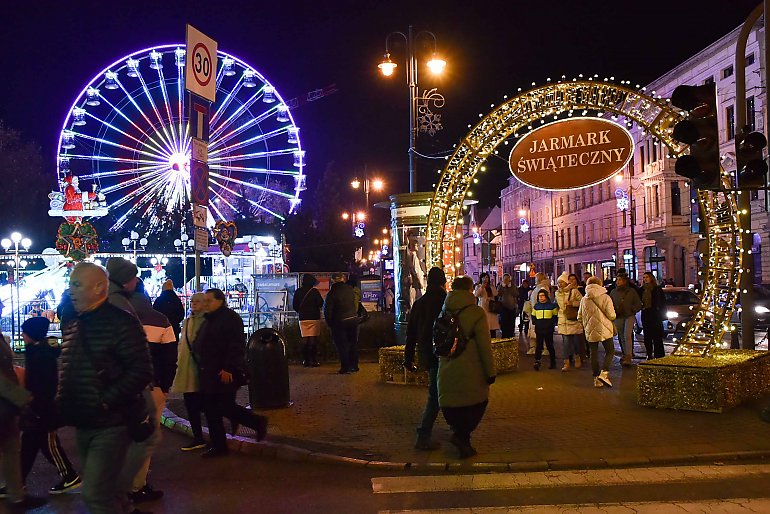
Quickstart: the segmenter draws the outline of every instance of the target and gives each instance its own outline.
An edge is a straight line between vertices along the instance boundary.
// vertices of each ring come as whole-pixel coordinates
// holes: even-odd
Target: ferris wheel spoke
[[[260,158],[265,158],[274,157],[282,155],[293,155],[297,149],[289,148],[288,149],[264,151],[233,155],[228,155],[220,157],[210,158],[208,163],[217,163],[229,161],[239,161]]]
[[[230,183],[238,184],[243,186],[262,191],[281,197],[286,198],[292,198],[295,196],[281,191],[277,191],[258,184],[254,184],[249,182],[219,174],[220,173],[210,173],[209,177],[212,177],[226,181]]]
[[[179,125],[179,141],[184,142],[185,146],[188,140],[187,134],[189,130],[189,124],[184,123],[183,110],[183,80],[184,68],[177,66],[177,91],[178,95],[177,102]],[[183,153],[187,153],[187,148],[183,148]]]
[[[216,156],[223,153],[230,152],[243,148],[253,144],[262,142],[278,136],[282,134],[287,133],[288,129],[284,127],[285,128],[279,128],[269,132],[261,134],[245,140],[236,143],[232,145],[223,147],[209,152],[209,157]]]
[[[154,139],[141,128],[119,108],[99,93],[99,97],[119,115],[135,128],[146,138],[146,142],[151,142],[158,151],[167,157],[171,155],[163,145]]]
[[[113,130],[122,135],[144,146],[146,146],[154,150],[156,149],[145,144],[145,143],[131,134],[126,132],[88,112],[86,113],[89,117],[100,123],[108,128]],[[156,153],[149,151],[138,151],[146,156],[155,157],[162,160],[168,158],[169,156],[164,154]]]
[[[99,155],[68,154],[67,157],[71,158],[87,160],[93,161],[116,162],[129,163],[133,164],[135,163],[142,164],[159,165],[158,161],[152,161],[137,159],[132,159]]]
[[[157,159],[163,159],[160,156],[141,150],[124,145],[102,138],[97,137],[82,133],[72,131],[76,136],[84,139],[100,143],[105,145],[114,147],[129,151],[130,152],[136,152],[150,158]],[[134,161],[137,162],[147,162],[145,161]]]
[[[210,122],[211,125],[214,126],[218,120],[220,115],[222,114],[236,96],[240,90],[243,84],[242,75],[238,80],[235,86],[227,94],[222,102],[217,108],[211,117]],[[255,96],[259,94],[256,92]],[[219,81],[218,86],[219,88]]]
[[[215,165],[209,164],[209,170],[216,170],[226,172],[236,172],[247,173],[253,175],[271,175],[290,176],[295,177],[302,174],[299,170],[285,170],[262,168],[225,165]]]
[[[152,172],[143,174],[138,177],[102,189],[103,194],[107,194],[121,190],[147,181],[147,184],[143,184],[134,194],[141,192],[145,187],[154,183],[159,180],[164,178],[165,169],[160,168]],[[131,200],[131,195],[125,195],[111,205],[119,206]]]
[[[266,111],[260,115],[251,119],[223,135],[217,137],[209,149],[216,149],[234,137],[262,122],[266,119],[274,115],[277,108],[273,108]]]
[[[262,87],[245,102],[238,107],[234,112],[215,127],[214,126],[219,119],[217,119],[210,125],[215,128],[211,129],[210,139],[216,139],[221,132],[225,130],[234,120],[248,109],[261,95],[263,93],[264,87]]]
[[[121,169],[104,172],[100,172],[87,174],[82,174],[78,175],[79,179],[96,179],[114,177],[118,177],[118,176],[135,174],[141,172],[151,171],[164,168],[168,165],[162,164],[157,164],[155,165]]]
[[[176,137],[176,132],[174,129],[174,119],[166,86],[164,74],[162,69],[158,69],[159,81],[164,102],[163,102],[168,118],[169,130],[176,152],[181,152],[181,142]]]
[[[153,123],[144,111],[138,104],[132,95],[128,91],[120,80],[116,78],[115,82],[120,88],[126,96],[129,101],[135,108],[140,115],[146,122],[150,130],[155,132],[169,153],[173,153],[173,148],[168,139],[164,138],[164,134],[160,131],[158,131]],[[141,73],[137,68],[137,77],[139,77],[142,83],[145,93],[147,93],[147,89],[143,81]]]
[[[174,144],[173,138],[168,134],[165,123],[150,92],[140,69],[137,69],[137,77],[140,81],[143,91],[149,102],[158,120],[161,129],[166,138],[167,143],[169,148],[173,153],[177,150]],[[174,120],[168,120],[171,124]]]
[[[251,205],[252,205],[282,220],[286,220],[283,216],[252,200],[245,197],[241,194],[219,183],[215,180],[212,180],[212,183],[225,190],[237,197],[242,198]],[[212,189],[213,192],[217,197],[222,199],[235,213],[239,210],[224,198],[216,189]],[[222,217],[223,221],[226,218]]]

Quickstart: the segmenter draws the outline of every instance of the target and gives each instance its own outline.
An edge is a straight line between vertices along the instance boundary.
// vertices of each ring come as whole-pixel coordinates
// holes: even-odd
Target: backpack
[[[441,313],[434,323],[432,336],[434,353],[437,357],[447,357],[451,358],[459,356],[464,350],[467,344],[467,340],[460,326],[459,319],[460,314],[468,305],[454,313],[451,313],[445,309],[442,309]]]

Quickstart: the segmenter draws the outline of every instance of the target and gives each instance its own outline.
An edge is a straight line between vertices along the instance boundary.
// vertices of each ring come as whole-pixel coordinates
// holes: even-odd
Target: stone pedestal
[[[740,404],[760,397],[770,392],[770,353],[762,351],[744,350],[716,350],[708,357],[686,357],[670,356],[641,363],[637,369],[637,389],[638,403],[643,406],[662,408],[689,410],[720,413]]]
[[[404,354],[404,346],[382,347],[379,352],[380,381],[385,383],[402,384],[428,385],[428,373],[424,371],[413,373],[407,371],[403,368]],[[506,339],[492,339],[492,346],[493,358],[499,375],[517,369],[519,358],[519,344],[517,339],[513,338]]]

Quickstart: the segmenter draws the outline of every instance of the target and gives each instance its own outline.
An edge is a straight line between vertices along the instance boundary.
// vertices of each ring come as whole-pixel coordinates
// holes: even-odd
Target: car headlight
[[[755,305],[754,309],[757,314],[765,314],[770,313],[770,309],[764,306],[760,305]]]
[[[667,311],[666,315],[668,319],[675,319],[679,317],[679,314],[675,311]]]

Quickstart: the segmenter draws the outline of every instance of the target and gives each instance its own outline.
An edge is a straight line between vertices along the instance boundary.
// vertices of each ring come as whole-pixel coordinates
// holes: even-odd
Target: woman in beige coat
[[[196,356],[191,349],[199,328],[203,324],[206,302],[204,293],[194,293],[191,298],[190,304],[191,312],[190,316],[183,321],[178,348],[177,371],[171,388],[172,392],[183,393],[184,402],[193,434],[193,442],[180,448],[183,452],[206,447],[202,432],[201,417],[203,410],[203,400],[200,392],[199,377],[199,369]]]
[[[500,329],[498,313],[492,312],[490,303],[497,298],[498,294],[496,287],[491,283],[489,274],[485,272],[480,275],[479,283],[475,289],[474,294],[478,299],[478,303],[486,313],[487,321],[489,326],[490,334],[492,338],[496,337],[496,331]]]
[[[564,359],[562,371],[568,371],[573,367],[578,368],[582,367],[582,362],[579,341],[580,336],[583,332],[583,325],[577,318],[577,312],[582,296],[578,290],[576,276],[564,272],[557,278],[558,289],[554,295],[559,308],[557,329],[562,338],[563,344],[563,355]],[[574,317],[568,316],[574,313]]]

